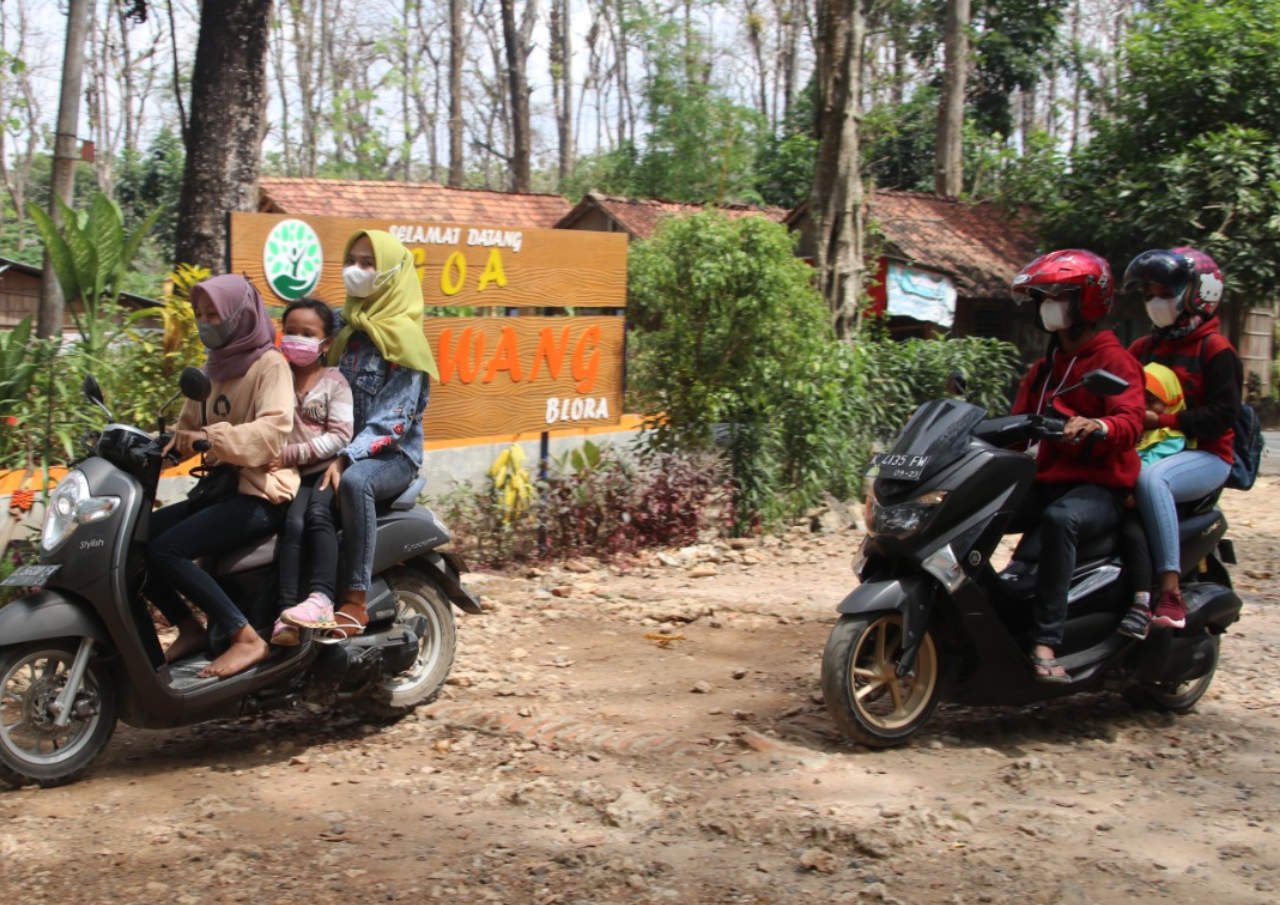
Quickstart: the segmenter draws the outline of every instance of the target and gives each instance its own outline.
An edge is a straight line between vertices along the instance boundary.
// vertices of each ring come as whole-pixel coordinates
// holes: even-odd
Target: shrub
[[[482,490],[463,484],[455,487],[435,504],[454,533],[457,545],[475,562],[492,566],[585,554],[609,558],[648,547],[691,544],[709,532],[718,533],[733,512],[725,466],[713,455],[692,456],[659,454],[637,461],[630,460],[613,447],[587,444],[548,463],[548,475],[536,482],[532,505],[522,509],[509,508],[492,475]]]
[[[847,347],[835,340],[826,306],[811,284],[812,270],[794,256],[793,239],[782,226],[757,217],[731,221],[714,211],[662,222],[652,239],[632,247],[629,266],[630,318],[637,327],[630,376],[636,404],[645,412],[662,413],[645,436],[650,451],[658,453],[705,451],[722,446],[735,490],[734,530],[740,532],[770,525],[813,504],[825,489],[843,495],[853,483],[862,440],[850,403],[858,379]]]

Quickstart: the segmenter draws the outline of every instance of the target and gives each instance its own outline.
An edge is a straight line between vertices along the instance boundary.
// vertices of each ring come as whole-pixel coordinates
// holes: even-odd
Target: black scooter
[[[3,583],[30,590],[0,610],[0,780],[54,786],[79,778],[107,744],[118,718],[137,727],[168,728],[300,703],[318,707],[347,699],[377,718],[399,717],[432,698],[447,679],[455,654],[456,630],[451,603],[468,613],[481,613],[481,604],[460,582],[466,566],[457,555],[439,550],[451,537],[433,513],[415,504],[422,478],[379,511],[367,631],[338,643],[322,643],[304,631],[298,647],[273,647],[269,659],[227,679],[200,678],[197,674],[218,652],[216,639],[209,650],[166,665],[145,600],[147,577],[144,552],[167,439],[114,421],[102,429],[89,456],[73,466],[49,497],[40,538],[38,563],[18,568]],[[275,617],[277,583],[273,536],[206,566],[265,638]],[[189,367],[179,379],[183,394],[202,402],[211,392],[207,376]],[[85,380],[85,395],[111,418],[95,380]]]
[[[1215,506],[1217,494],[1180,509],[1182,588],[1189,612],[1184,630],[1152,630],[1141,643],[1115,631],[1132,597],[1114,534],[1099,536],[1081,543],[1070,588],[1066,633],[1057,658],[1072,678],[1068,685],[1035,682],[1027,656],[1034,627],[1031,614],[1035,585],[1035,538],[1026,538],[1010,566],[998,574],[989,560],[1035,478],[1033,458],[1008,447],[1062,436],[1065,421],[1036,414],[987,419],[983,408],[949,398],[926,403],[916,410],[890,452],[875,455],[867,534],[854,568],[862,582],[837,608],[840,615],[823,654],[822,685],[827,708],[838,725],[853,740],[875,748],[901,744],[926,723],[940,700],[975,705],[1017,705],[1117,684],[1135,702],[1175,712],[1188,712],[1210,686],[1217,663],[1220,635],[1239,618],[1241,605],[1223,563],[1235,563],[1225,518]],[[1083,386],[1100,395],[1114,395],[1128,386],[1124,380],[1099,369],[1084,376]]]

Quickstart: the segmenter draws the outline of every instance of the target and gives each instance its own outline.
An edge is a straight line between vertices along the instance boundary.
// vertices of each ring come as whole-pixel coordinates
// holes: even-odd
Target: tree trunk
[[[256,210],[260,152],[264,135],[267,94],[266,67],[271,0],[204,0],[192,84],[190,130],[177,227],[176,261],[204,266],[219,274],[227,265],[227,212]]]
[[[50,215],[56,224],[62,221],[57,201],[71,205],[74,186],[74,166],[79,157],[77,150],[77,130],[86,41],[91,4],[89,0],[69,0],[59,108],[55,138],[50,203]],[[44,338],[61,336],[64,317],[65,301],[46,252],[44,259],[41,292],[37,316],[37,335]]]
[[[463,13],[466,0],[449,0],[449,72],[448,76],[449,90],[449,159],[448,186],[461,187],[464,181],[463,137],[463,100],[462,77],[465,55],[463,21]]]
[[[573,88],[571,63],[572,55],[570,20],[571,9],[568,0],[552,0],[549,19],[550,41],[549,52],[558,147],[558,183],[562,188],[573,170],[574,144],[572,92]]]
[[[859,134],[859,104],[863,42],[866,25],[866,0],[822,0],[817,11],[816,59],[818,155],[810,210],[814,225],[818,285],[831,310],[836,335],[843,339],[851,338],[858,328],[864,266],[862,245],[863,191],[860,175]]]
[[[942,93],[940,101],[935,157],[935,192],[945,197],[958,197],[963,186],[962,136],[968,49],[968,30],[970,19],[970,0],[947,0],[947,9],[944,41],[945,57]]]
[[[511,189],[516,192],[529,192],[531,184],[531,129],[527,75],[527,57],[525,44],[517,27],[515,12],[515,0],[501,0],[502,23],[506,57],[508,90],[510,97],[511,135],[510,162],[511,172]]]

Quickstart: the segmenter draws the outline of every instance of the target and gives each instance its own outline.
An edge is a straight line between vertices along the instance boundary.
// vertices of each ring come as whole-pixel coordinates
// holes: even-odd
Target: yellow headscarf
[[[1144,365],[1145,390],[1159,399],[1166,406],[1165,414],[1173,414],[1183,411],[1185,407],[1184,393],[1177,375],[1170,368],[1155,362]],[[1140,437],[1136,448],[1140,450],[1154,445],[1166,439],[1185,436],[1182,432],[1174,428],[1156,428],[1146,432]]]
[[[432,350],[423,332],[424,300],[413,257],[400,241],[384,230],[363,230],[351,235],[342,254],[344,262],[352,246],[362,236],[367,236],[373,245],[376,270],[380,278],[374,292],[364,299],[347,296],[342,312],[345,324],[336,337],[329,353],[329,363],[337,363],[352,333],[358,331],[366,334],[388,362],[424,372],[438,380],[439,374]]]

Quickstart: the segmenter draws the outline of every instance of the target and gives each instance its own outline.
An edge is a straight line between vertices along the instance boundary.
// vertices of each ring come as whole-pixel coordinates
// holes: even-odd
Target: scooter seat
[[[417,504],[417,499],[426,484],[426,477],[419,474],[403,492],[389,502],[380,504],[378,508],[385,508],[391,511],[409,511]]]
[[[205,569],[212,574],[233,574],[247,571],[271,564],[275,558],[277,542],[277,535],[271,534],[252,544],[247,545],[204,564]]]

